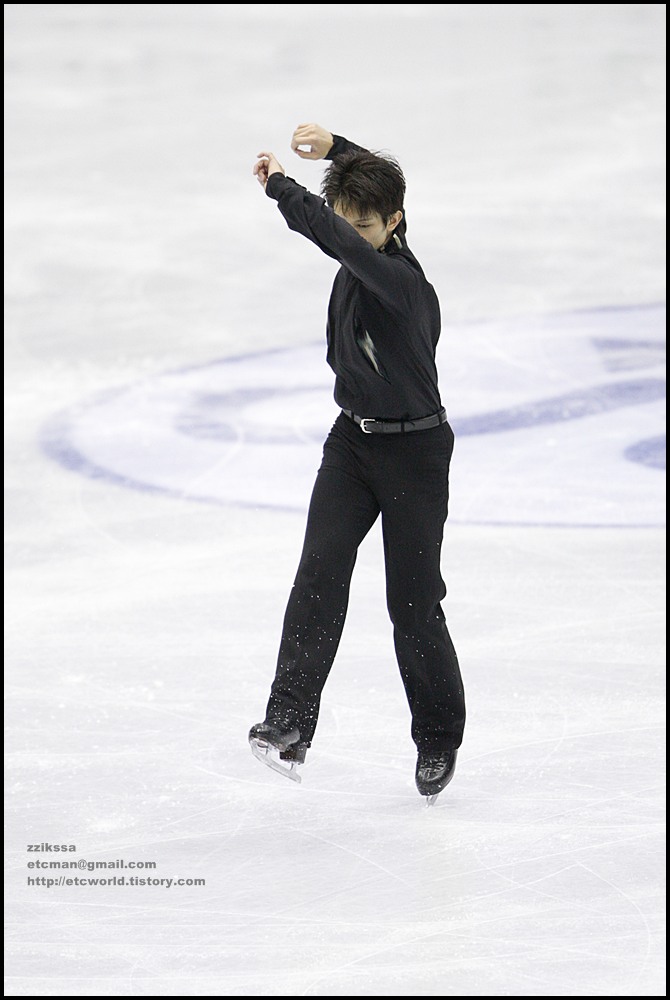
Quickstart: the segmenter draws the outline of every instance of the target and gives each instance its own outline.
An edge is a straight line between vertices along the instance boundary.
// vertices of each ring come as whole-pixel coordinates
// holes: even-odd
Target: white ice
[[[6,812],[7,996],[664,996],[664,298],[664,4],[236,5],[6,4]],[[292,128],[308,120],[398,156],[408,178],[408,238],[440,296],[444,325],[439,357],[441,388],[457,437],[444,548],[445,610],[464,674],[469,718],[455,779],[430,810],[413,787],[415,753],[385,605],[381,539],[377,525],[361,547],[342,644],[326,688],[319,728],[298,786],[265,768],[248,751],[247,729],[262,718],[323,436],[336,412],[322,335],[334,263],[289,230],[250,174],[256,153],[270,147],[298,181],[317,191],[323,164],[300,161],[288,150]],[[27,880],[60,876],[205,880],[200,885],[39,885]],[[84,862],[155,862],[155,869],[30,868],[62,858]],[[76,853],[27,851],[41,843],[76,845]]]

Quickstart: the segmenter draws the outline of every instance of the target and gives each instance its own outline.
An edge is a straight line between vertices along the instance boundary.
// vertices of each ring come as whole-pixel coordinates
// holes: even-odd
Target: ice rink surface
[[[6,995],[13,996],[665,996],[664,768],[665,334],[665,4],[223,5],[6,4],[6,406]],[[298,787],[262,766],[248,752],[247,730],[262,718],[323,438],[336,413],[324,343],[325,308],[336,264],[290,230],[250,174],[257,152],[270,148],[299,182],[317,192],[323,165],[298,160],[288,149],[293,127],[308,120],[399,158],[408,179],[408,240],[440,296],[444,325],[438,354],[442,395],[457,436],[443,562],[446,614],[464,675],[469,718],[455,779],[430,810],[414,788],[415,753],[385,605],[381,537],[376,525],[361,547],[342,644],[325,691],[319,729]],[[117,884],[29,884],[62,876]],[[75,845],[73,852],[27,850],[41,844]]]

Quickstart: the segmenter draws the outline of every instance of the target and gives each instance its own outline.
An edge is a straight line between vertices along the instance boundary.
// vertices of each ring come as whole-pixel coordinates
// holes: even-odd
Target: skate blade
[[[426,807],[433,807],[437,800],[439,794],[435,794],[426,796]]]
[[[298,766],[295,762],[285,764],[276,759],[272,755],[272,751],[276,749],[272,747],[267,742],[256,739],[250,739],[249,741],[252,753],[256,758],[268,767],[295,782],[299,784],[303,780],[297,770]]]

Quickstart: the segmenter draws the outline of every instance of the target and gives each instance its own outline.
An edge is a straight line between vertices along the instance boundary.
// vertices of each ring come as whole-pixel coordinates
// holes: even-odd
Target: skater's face
[[[379,213],[362,214],[355,209],[343,210],[340,205],[334,205],[335,214],[344,219],[368,242],[376,249],[380,249],[388,240],[402,218],[402,212],[399,211],[393,214],[386,223]]]

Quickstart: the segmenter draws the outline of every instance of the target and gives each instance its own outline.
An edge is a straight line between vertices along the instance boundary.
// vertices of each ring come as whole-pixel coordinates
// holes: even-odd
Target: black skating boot
[[[270,718],[253,726],[249,733],[249,741],[254,740],[265,742],[279,751],[285,751],[299,740],[300,732],[288,719]]]
[[[298,742],[293,744],[279,754],[280,760],[295,762],[297,764],[302,764],[305,762],[307,749],[309,748],[310,744],[303,742]]]
[[[454,776],[458,750],[453,748],[442,751],[419,751],[417,762],[415,778],[417,788],[421,795],[427,797],[427,805],[433,805],[437,796],[447,785]]]
[[[270,768],[299,783],[302,779],[296,770],[298,765],[304,763],[307,745],[299,742],[300,730],[287,719],[269,718],[262,723],[258,723],[251,728],[248,738],[253,755]]]

